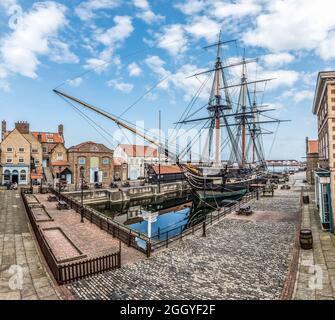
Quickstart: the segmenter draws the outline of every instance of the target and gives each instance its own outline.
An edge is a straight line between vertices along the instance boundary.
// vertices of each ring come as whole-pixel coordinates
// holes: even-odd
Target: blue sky
[[[10,128],[17,120],[28,120],[34,130],[54,131],[59,123],[64,123],[67,147],[90,139],[115,148],[116,141],[104,138],[68,105],[53,93],[52,89],[63,84],[59,89],[79,97],[114,114],[119,115],[161,79],[167,78],[122,117],[132,121],[144,121],[146,129],[157,128],[158,109],[162,111],[164,130],[171,128],[195,93],[200,83],[196,78],[185,79],[189,75],[212,66],[216,52],[201,48],[215,41],[220,28],[224,39],[238,39],[238,45],[232,45],[222,50],[225,56],[233,60],[245,50],[248,58],[259,57],[258,63],[250,68],[250,78],[255,77],[256,69],[258,78],[277,78],[267,86],[263,101],[276,109],[274,116],[293,121],[280,125],[269,158],[300,158],[305,154],[305,136],[316,137],[316,122],[311,110],[317,73],[321,70],[335,69],[335,20],[333,16],[335,5],[333,0],[314,1],[310,0],[237,0],[233,1],[199,0],[170,1],[162,0],[132,0],[126,1],[112,0],[58,1],[0,0],[0,101],[1,119],[6,119]],[[111,134],[118,128],[112,123],[94,114],[84,111]],[[265,149],[268,157],[273,141],[273,136],[265,136]],[[240,70],[230,71],[232,82],[237,78]],[[205,92],[199,101],[200,105],[206,103]],[[276,126],[266,127],[276,132]]]

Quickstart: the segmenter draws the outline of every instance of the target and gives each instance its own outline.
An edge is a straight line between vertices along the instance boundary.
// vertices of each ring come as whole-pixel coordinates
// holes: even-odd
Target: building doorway
[[[17,170],[14,170],[12,173],[12,178],[11,182],[13,183],[17,183],[18,185],[19,181],[19,174]]]
[[[94,173],[94,183],[98,183],[99,181],[99,173],[100,172],[96,171]]]

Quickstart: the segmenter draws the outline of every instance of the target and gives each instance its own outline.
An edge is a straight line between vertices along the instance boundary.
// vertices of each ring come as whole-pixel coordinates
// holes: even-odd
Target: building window
[[[59,161],[63,160],[63,153],[57,153],[57,160]]]
[[[9,147],[11,148],[7,148],[7,152],[13,152],[13,148]]]
[[[39,164],[40,163],[39,160],[35,160],[35,164]]]
[[[333,88],[331,91],[331,94],[335,94],[335,90]]]
[[[13,161],[12,157],[7,157],[6,162],[8,163],[12,163]]]
[[[109,158],[103,158],[102,162],[104,166],[105,165],[109,165],[110,161]]]
[[[335,98],[331,98],[331,102],[335,102]]]
[[[26,171],[25,170],[21,170],[20,173],[20,180],[22,181],[26,181]]]
[[[24,158],[22,157],[19,158],[19,163],[24,163]]]
[[[19,152],[21,153],[25,152],[25,148],[19,148]]]
[[[45,147],[43,147],[43,153],[46,153],[47,152],[47,148]]]
[[[108,178],[108,172],[103,172],[103,178],[106,178],[104,179]]]
[[[5,170],[4,173],[4,178],[5,182],[8,181],[10,181],[10,176],[11,174],[9,170]]]
[[[86,161],[87,160],[83,157],[81,157],[78,159],[78,163],[81,165],[85,165]]]
[[[32,149],[32,153],[38,153],[38,149]]]
[[[55,141],[52,139],[47,139],[48,144],[49,143],[53,143]]]

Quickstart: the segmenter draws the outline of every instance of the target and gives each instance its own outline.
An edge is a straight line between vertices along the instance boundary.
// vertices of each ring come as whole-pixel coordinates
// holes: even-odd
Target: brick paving
[[[22,300],[50,299],[57,300],[59,297],[44,267],[37,249],[34,237],[28,225],[28,219],[20,196],[19,191],[11,191],[0,189],[0,300],[15,300],[24,299]]]
[[[312,230],[313,234],[313,250],[301,250],[300,253],[299,270],[294,298],[297,300],[335,300],[335,236],[325,231],[322,231],[318,214],[318,212],[315,208],[314,198],[315,196],[312,188],[305,186],[304,191],[304,195],[309,195],[310,199],[310,204],[303,206],[302,217],[302,228],[307,228]]]
[[[275,198],[263,198],[258,202],[251,205],[257,209],[252,219],[230,216],[208,230],[207,237],[203,238],[199,235],[190,236],[172,247],[156,253],[149,259],[142,260],[124,267],[118,270],[89,278],[67,286],[76,299],[280,299],[287,276],[292,255],[297,228],[297,219],[300,206],[300,187],[295,187],[290,191],[279,191]]]
[[[90,258],[110,254],[119,250],[119,240],[101,229],[97,226],[86,219],[84,223],[80,223],[80,215],[73,210],[59,210],[56,208],[57,202],[47,202],[48,194],[35,194],[40,204],[43,204],[46,210],[53,221],[49,221],[37,222],[45,235],[45,229],[57,229],[59,230],[50,234],[50,230],[46,232],[46,239],[49,240],[55,256],[62,260],[79,257],[76,248],[86,257],[82,258]],[[144,254],[132,248],[122,244],[122,253],[121,258],[122,264],[127,264],[145,258]]]

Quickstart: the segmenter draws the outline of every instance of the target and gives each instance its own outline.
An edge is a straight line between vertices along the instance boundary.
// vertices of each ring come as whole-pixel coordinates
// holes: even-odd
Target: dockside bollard
[[[203,225],[203,232],[202,236],[205,237],[206,237],[206,223],[204,220]]]

